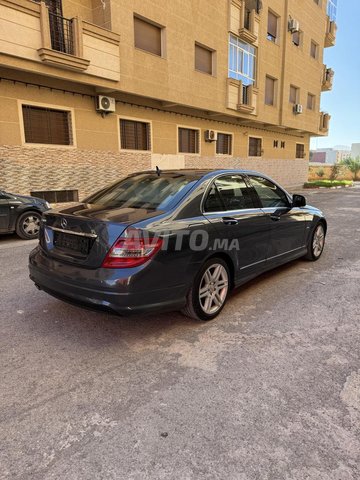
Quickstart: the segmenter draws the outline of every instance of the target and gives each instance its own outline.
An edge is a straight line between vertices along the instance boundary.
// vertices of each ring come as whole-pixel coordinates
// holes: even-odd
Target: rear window
[[[123,180],[85,199],[83,203],[98,204],[103,205],[109,208],[116,208],[120,207],[127,208],[133,208],[156,209],[162,210],[174,206],[197,182],[199,178],[181,174],[162,174],[159,175],[153,174],[142,174],[126,178]]]

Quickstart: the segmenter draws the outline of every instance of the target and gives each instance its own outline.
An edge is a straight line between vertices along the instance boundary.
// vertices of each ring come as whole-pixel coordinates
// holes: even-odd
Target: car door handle
[[[234,225],[238,224],[238,220],[232,217],[222,217],[222,222],[226,225]]]
[[[280,215],[272,214],[270,216],[271,220],[276,221],[280,221],[281,217]]]

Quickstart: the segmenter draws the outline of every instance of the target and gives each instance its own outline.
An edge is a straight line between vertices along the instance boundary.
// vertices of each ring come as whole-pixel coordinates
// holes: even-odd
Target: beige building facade
[[[335,44],[336,26],[332,0],[203,0],[48,0],[39,2],[30,0],[0,0],[0,188],[19,193],[36,193],[54,201],[69,200],[86,195],[134,171],[155,168],[245,168],[262,171],[288,186],[300,185],[307,180],[310,136],[327,135],[330,116],[320,110],[320,92],[332,89],[333,71],[323,64],[323,49]]]

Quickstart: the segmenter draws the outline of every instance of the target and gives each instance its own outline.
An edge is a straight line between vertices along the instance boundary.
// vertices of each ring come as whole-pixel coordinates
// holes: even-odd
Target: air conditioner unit
[[[108,113],[115,112],[116,108],[116,103],[115,98],[106,96],[104,96],[100,95],[96,97],[96,110],[100,112]]]
[[[290,32],[292,33],[299,32],[300,28],[300,22],[294,19],[290,19],[289,22],[288,27]]]
[[[300,104],[295,104],[294,107],[294,113],[297,114],[302,114],[303,112],[303,106]]]
[[[213,130],[206,130],[205,133],[205,141],[210,142],[218,141],[217,140],[217,132]]]

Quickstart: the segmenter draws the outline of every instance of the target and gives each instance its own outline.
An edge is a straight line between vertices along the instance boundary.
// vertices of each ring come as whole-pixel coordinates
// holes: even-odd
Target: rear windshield
[[[85,199],[83,203],[98,204],[111,208],[121,207],[128,208],[134,208],[157,209],[162,210],[170,207],[176,204],[197,182],[199,178],[181,174],[160,174],[160,176],[153,174],[140,174],[135,176],[129,177]]]

